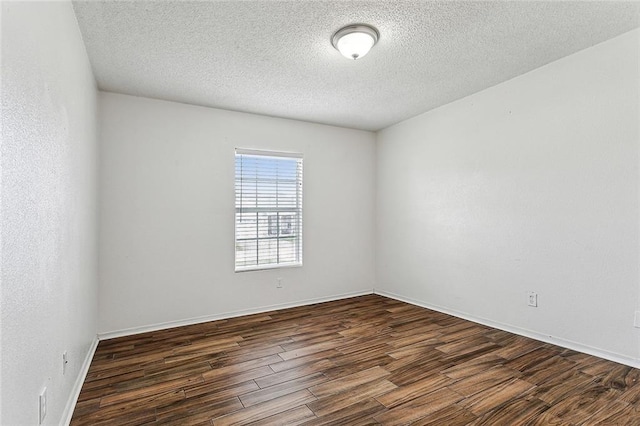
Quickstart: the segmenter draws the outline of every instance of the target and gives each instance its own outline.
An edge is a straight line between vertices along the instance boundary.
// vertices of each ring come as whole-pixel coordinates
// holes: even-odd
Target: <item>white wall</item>
[[[371,292],[374,280],[374,196],[375,138],[373,133],[108,93],[100,93],[101,144],[100,153],[100,252],[99,331],[106,333],[170,323],[175,324],[195,318],[223,316],[232,313],[362,292]],[[299,268],[234,273],[234,151],[236,147],[301,152],[304,156],[304,266]],[[276,277],[282,277],[284,289],[276,289]]]
[[[463,99],[381,131],[377,139],[377,288],[399,297],[509,329],[632,363],[640,359],[640,329],[633,328],[633,317],[639,301],[639,105],[640,77],[638,65],[640,30],[635,30]],[[527,307],[526,291],[539,292],[539,308]]]
[[[70,2],[2,2],[2,179],[2,208],[1,339],[2,356],[1,425],[38,425],[38,396],[43,387],[47,386],[48,406],[45,424],[54,425],[63,421],[65,407],[71,408],[81,367],[95,340],[97,328],[96,209],[97,166],[96,155],[96,87],[72,7]],[[62,354],[66,349],[69,359],[66,374],[62,374]]]

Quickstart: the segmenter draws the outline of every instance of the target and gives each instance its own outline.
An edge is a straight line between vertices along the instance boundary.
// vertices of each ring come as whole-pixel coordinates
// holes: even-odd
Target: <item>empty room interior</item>
[[[640,425],[640,2],[628,1],[1,1],[2,128],[1,163],[0,422],[3,426],[44,425]]]

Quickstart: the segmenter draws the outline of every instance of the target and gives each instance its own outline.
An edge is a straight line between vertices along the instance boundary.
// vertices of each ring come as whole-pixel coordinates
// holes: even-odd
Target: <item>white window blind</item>
[[[302,155],[296,154],[236,149],[235,160],[235,271],[302,265],[302,178],[303,166]]]

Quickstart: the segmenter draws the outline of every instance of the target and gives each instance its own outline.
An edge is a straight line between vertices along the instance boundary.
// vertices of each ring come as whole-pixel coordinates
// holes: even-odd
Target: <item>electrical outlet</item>
[[[282,278],[280,277],[278,277],[277,280],[276,288],[283,288],[282,282]]]
[[[640,311],[635,311],[634,326],[634,327],[639,328],[640,328]]]
[[[43,424],[46,415],[47,409],[47,390],[45,386],[39,396],[39,424]]]
[[[528,292],[528,303],[527,301],[528,306],[533,307],[537,307],[538,305],[538,297],[537,293],[533,292]]]
[[[68,362],[67,353],[65,350],[62,355],[63,365],[62,369],[63,375],[65,375]]]

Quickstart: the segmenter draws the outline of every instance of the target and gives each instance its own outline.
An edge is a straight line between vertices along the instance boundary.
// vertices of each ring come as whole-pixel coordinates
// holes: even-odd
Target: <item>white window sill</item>
[[[265,270],[281,269],[288,268],[294,268],[303,267],[302,263],[291,263],[293,264],[288,264],[266,265],[261,265],[245,267],[240,267],[236,268],[234,272],[238,273],[239,272],[245,272]]]

